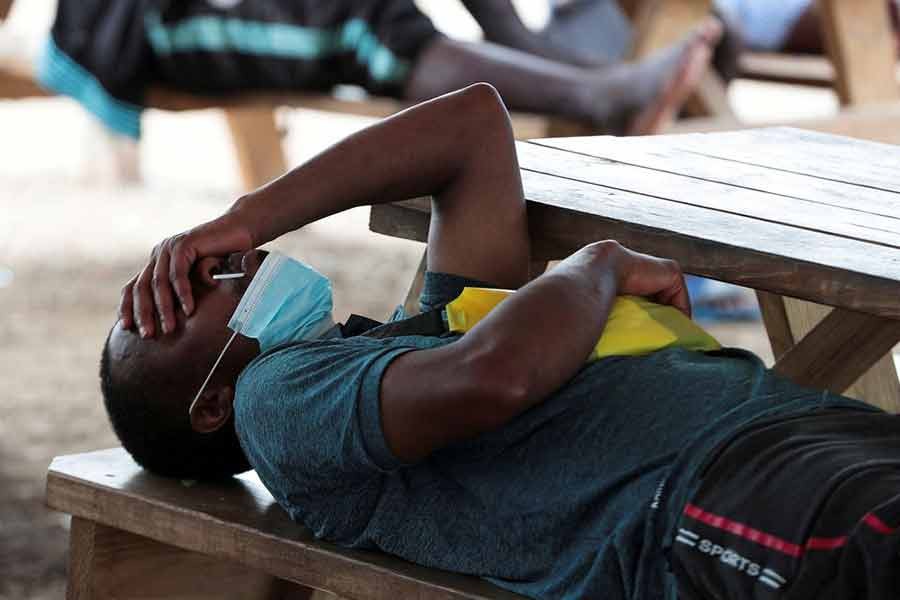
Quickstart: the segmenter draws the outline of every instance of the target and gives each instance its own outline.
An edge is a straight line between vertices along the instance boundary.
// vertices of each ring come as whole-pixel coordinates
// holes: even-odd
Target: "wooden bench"
[[[501,590],[483,580],[419,566],[375,552],[353,551],[315,540],[305,528],[291,521],[252,472],[225,484],[190,483],[156,477],[139,468],[125,451],[119,448],[54,458],[47,479],[47,505],[72,515],[67,599],[72,600],[159,598],[183,598],[216,600],[309,599],[314,589],[356,600],[522,600],[521,596]]]

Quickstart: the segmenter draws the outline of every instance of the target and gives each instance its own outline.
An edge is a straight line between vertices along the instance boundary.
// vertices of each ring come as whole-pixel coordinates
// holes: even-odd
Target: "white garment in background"
[[[811,6],[812,0],[716,0],[716,7],[741,27],[745,42],[751,49],[767,51],[780,50],[784,45],[792,29],[802,15]]]

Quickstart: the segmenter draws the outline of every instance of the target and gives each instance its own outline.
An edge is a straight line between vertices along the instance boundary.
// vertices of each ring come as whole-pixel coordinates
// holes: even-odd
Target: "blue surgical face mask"
[[[263,261],[228,323],[228,327],[237,333],[257,339],[262,352],[283,344],[317,338],[334,324],[332,318],[332,289],[330,280],[305,264],[277,252],[271,252]]]
[[[264,259],[230,319],[227,325],[234,332],[217,359],[189,408],[189,415],[228,348],[238,334],[257,339],[262,353],[279,345],[318,338],[334,325],[332,317],[332,287],[329,279],[303,263],[280,253],[272,251]],[[236,275],[229,274],[213,278],[231,278]]]

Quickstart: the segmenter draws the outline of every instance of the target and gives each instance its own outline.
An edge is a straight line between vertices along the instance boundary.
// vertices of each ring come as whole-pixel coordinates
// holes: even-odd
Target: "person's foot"
[[[611,129],[612,133],[628,135],[644,135],[658,133],[673,121],[690,95],[696,88],[709,67],[713,48],[722,35],[722,25],[716,18],[708,18],[681,43],[657,53],[646,60],[633,64],[624,64],[602,71],[594,82],[593,89],[594,99],[592,117],[594,121]]]

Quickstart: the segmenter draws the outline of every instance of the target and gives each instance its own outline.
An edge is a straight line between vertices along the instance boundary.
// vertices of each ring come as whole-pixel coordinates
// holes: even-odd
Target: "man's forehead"
[[[170,334],[164,337],[160,336],[145,339],[140,337],[136,330],[123,329],[121,320],[115,324],[110,334],[109,347],[109,355],[112,362],[119,363],[128,362],[137,359],[143,362],[152,358],[158,360],[164,355],[171,355],[175,347],[183,345],[176,343],[181,336],[177,334]]]

